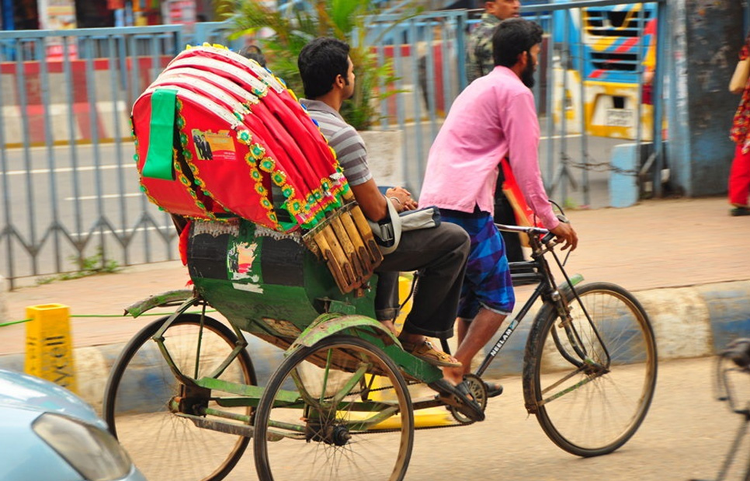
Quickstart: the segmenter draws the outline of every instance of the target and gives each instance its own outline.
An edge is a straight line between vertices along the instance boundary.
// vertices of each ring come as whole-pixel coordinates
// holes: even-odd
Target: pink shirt
[[[443,208],[472,213],[476,204],[481,211],[493,213],[495,188],[500,160],[507,155],[515,178],[529,206],[548,230],[560,224],[553,212],[543,185],[538,160],[538,149],[540,130],[532,92],[522,82],[514,72],[507,67],[497,66],[489,74],[474,81],[456,98],[444,123],[430,150],[424,182],[418,203],[423,206],[434,205]]]

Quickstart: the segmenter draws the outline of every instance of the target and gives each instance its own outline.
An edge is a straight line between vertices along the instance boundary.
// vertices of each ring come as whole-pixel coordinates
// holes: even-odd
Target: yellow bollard
[[[47,304],[28,307],[26,311],[27,317],[31,319],[26,325],[26,353],[24,369],[26,373],[51,381],[77,393],[70,327],[69,307],[59,304]]]

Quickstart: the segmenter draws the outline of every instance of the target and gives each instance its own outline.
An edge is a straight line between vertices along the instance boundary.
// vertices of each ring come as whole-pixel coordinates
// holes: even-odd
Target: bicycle
[[[175,312],[144,327],[127,345],[114,364],[105,391],[103,411],[111,430],[149,477],[190,479],[219,480],[229,474],[252,439],[259,479],[378,479],[401,480],[406,475],[414,440],[414,411],[446,405],[439,397],[412,400],[408,385],[433,382],[443,376],[440,370],[402,350],[394,336],[374,320],[371,292],[362,298],[342,294],[315,256],[294,240],[261,234],[248,222],[235,227],[192,227],[189,267],[195,291],[172,292],[132,306],[128,312],[135,317],[155,307],[180,305]],[[512,271],[531,268],[530,273],[512,273],[514,279],[534,278],[539,284],[474,374],[466,376],[473,395],[485,410],[488,398],[482,375],[538,299],[544,302],[534,319],[526,345],[522,378],[526,410],[535,415],[547,436],[565,451],[584,457],[607,454],[621,447],[633,436],[645,418],[654,393],[657,374],[657,347],[648,316],[635,297],[618,285],[599,282],[581,285],[581,276],[568,277],[556,252],[554,236],[543,228],[500,225],[504,229],[528,234],[532,250],[531,261],[510,264]],[[244,334],[248,332],[285,350],[285,357],[264,388],[258,386]],[[210,470],[186,474],[198,446],[204,460],[210,455],[218,461]],[[156,421],[165,428],[157,437],[143,436],[140,427]],[[153,471],[137,458],[140,452],[161,454]],[[558,287],[547,260],[551,254],[565,279]],[[208,305],[227,317],[230,327],[206,315]],[[473,424],[453,406],[447,406],[458,424]],[[250,259],[249,275],[237,268],[236,258]],[[133,386],[150,387],[151,395],[133,395]],[[152,365],[146,377],[142,365],[156,363],[161,367],[156,376]],[[186,312],[195,305],[203,307],[200,314]]]
[[[745,454],[745,465],[738,465],[736,461],[750,422],[750,399],[742,406],[738,403],[737,391],[730,379],[735,375],[740,375],[746,380],[745,375],[750,373],[750,338],[740,338],[733,341],[718,355],[716,365],[715,388],[718,394],[718,400],[727,402],[731,411],[742,416],[744,420],[740,424],[714,481],[723,481],[727,479],[735,479],[733,475],[740,475],[737,479],[750,480],[750,455]]]

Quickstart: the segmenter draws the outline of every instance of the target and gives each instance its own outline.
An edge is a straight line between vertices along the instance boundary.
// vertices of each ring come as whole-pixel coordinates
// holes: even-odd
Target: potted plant
[[[351,47],[350,53],[357,77],[353,97],[342,106],[341,113],[348,123],[363,134],[368,148],[371,170],[381,184],[400,184],[400,170],[397,165],[401,155],[401,132],[397,130],[366,133],[381,121],[380,106],[381,102],[400,91],[391,87],[397,79],[391,60],[387,60],[381,63],[373,46],[378,45],[388,29],[381,31],[377,36],[369,37],[366,20],[377,13],[373,0],[311,0],[283,11],[266,6],[256,0],[226,0],[223,4],[224,11],[234,22],[234,37],[255,35],[264,28],[273,33],[257,40],[267,59],[269,68],[299,96],[303,93],[302,84],[297,66],[297,59],[300,51],[310,40],[319,36],[332,36],[346,41]],[[402,10],[401,18],[405,20],[417,14],[418,8],[409,6]]]

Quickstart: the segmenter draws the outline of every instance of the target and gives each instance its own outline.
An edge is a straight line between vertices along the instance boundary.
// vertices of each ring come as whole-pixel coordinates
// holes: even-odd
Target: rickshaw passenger
[[[379,277],[376,295],[376,317],[391,328],[398,308],[397,281],[399,271],[419,271],[419,285],[414,297],[412,308],[398,337],[404,349],[434,365],[460,367],[455,358],[434,348],[424,337],[451,338],[470,244],[468,235],[458,225],[443,223],[434,228],[403,232],[396,251],[386,255],[383,262],[376,270]],[[417,208],[417,203],[406,189],[399,187],[387,189],[385,196],[381,193],[368,167],[366,147],[361,137],[352,126],[348,125],[339,112],[343,102],[354,94],[355,75],[349,53],[349,44],[333,38],[317,38],[304,47],[299,56],[298,63],[306,98],[302,102],[336,153],[352,191],[365,216],[375,222],[387,220],[389,213],[386,203],[391,201],[398,212]],[[475,412],[479,407],[464,393],[455,394],[455,388],[442,381],[435,389],[457,395],[463,404],[472,404],[471,409]]]

